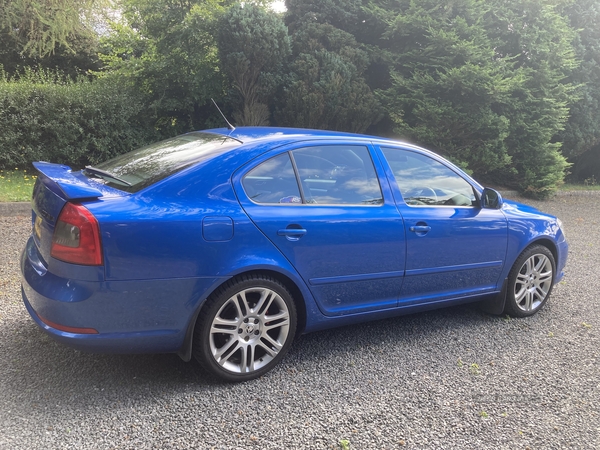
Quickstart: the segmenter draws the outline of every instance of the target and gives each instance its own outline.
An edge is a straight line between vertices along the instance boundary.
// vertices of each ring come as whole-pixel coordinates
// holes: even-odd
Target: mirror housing
[[[497,191],[493,189],[485,187],[483,191],[481,197],[481,207],[487,209],[501,209],[503,204],[503,200],[501,194]]]

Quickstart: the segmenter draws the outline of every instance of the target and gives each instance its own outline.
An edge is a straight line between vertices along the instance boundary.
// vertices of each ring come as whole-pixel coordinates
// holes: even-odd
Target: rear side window
[[[382,195],[378,180],[368,149],[362,146],[320,146],[299,149],[292,152],[298,171],[306,203],[313,204],[352,204],[356,205],[379,204],[383,203]]]
[[[210,158],[240,145],[239,141],[226,137],[208,133],[194,132],[172,138],[149,145],[119,156],[97,165],[93,168],[107,172],[126,182],[124,183],[108,178],[104,178],[104,183],[112,187],[129,192],[136,192],[161,180],[191,165]]]
[[[292,203],[302,203],[301,196],[296,179],[292,164],[288,152],[272,158],[271,158],[250,171],[244,178],[242,183],[245,191],[249,198],[256,203],[267,204]]]

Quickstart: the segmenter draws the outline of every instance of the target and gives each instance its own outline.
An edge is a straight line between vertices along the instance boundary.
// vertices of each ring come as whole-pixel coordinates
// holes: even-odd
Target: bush
[[[8,79],[4,73],[0,77],[0,168],[27,168],[34,161],[42,160],[66,164],[78,168],[101,161],[130,150],[156,138],[152,129],[139,123],[140,113],[144,111],[141,97],[127,85],[109,77],[91,81],[82,79],[77,81],[65,81],[57,73],[28,71],[18,79]]]

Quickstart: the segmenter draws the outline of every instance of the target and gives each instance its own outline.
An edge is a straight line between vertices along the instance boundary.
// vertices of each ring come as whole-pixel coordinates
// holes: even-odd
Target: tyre
[[[505,313],[517,317],[526,317],[534,314],[541,309],[550,295],[554,282],[556,267],[554,256],[545,246],[535,245],[524,250],[522,254],[518,257],[509,274]]]
[[[278,281],[266,275],[252,275],[234,278],[219,289],[210,297],[200,314],[195,328],[193,347],[194,356],[207,370],[220,377],[229,381],[247,381],[261,376],[278,364],[290,347],[296,332],[297,319],[296,308],[290,293],[285,286]]]

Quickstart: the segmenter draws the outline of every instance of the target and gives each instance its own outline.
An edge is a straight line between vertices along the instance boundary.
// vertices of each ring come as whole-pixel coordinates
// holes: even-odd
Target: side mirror
[[[489,188],[484,188],[481,197],[481,207],[488,209],[498,209],[502,208],[503,200],[501,194],[497,191],[493,189]]]

